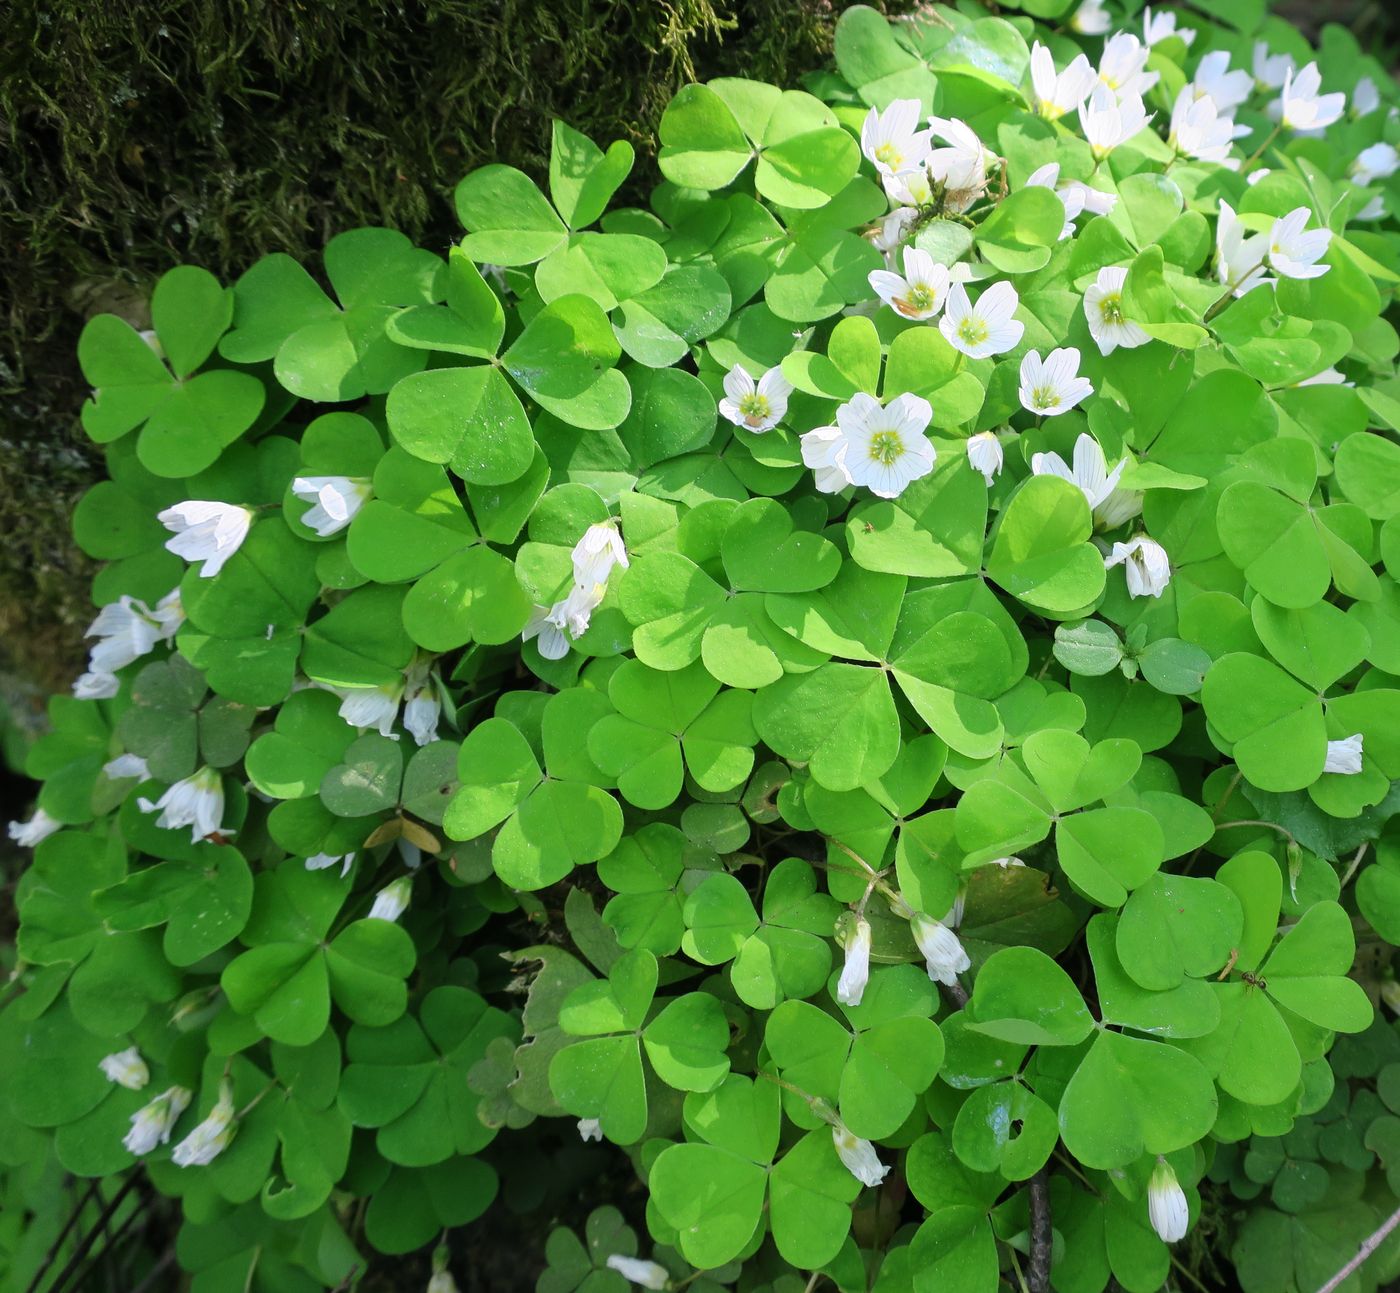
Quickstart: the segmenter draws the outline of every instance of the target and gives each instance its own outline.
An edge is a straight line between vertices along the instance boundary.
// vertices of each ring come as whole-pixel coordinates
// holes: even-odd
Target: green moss
[[[11,303],[0,321],[0,530],[12,537],[0,559],[0,652],[26,674],[63,687],[81,662],[90,570],[66,538],[72,504],[101,465],[75,424],[84,393],[73,352],[83,319],[104,308],[138,319],[150,280],[177,262],[197,263],[230,280],[262,252],[277,249],[310,259],[336,231],[379,222],[441,247],[458,233],[448,199],[454,183],[473,166],[499,159],[543,175],[551,116],[559,116],[603,142],[629,137],[644,158],[631,185],[645,193],[656,120],[674,90],[688,79],[737,74],[789,84],[824,60],[841,4],[826,0],[200,0],[151,0],[139,5],[94,5],[78,0],[21,0],[11,7],[0,65],[0,137],[8,153],[0,179],[0,277]]]

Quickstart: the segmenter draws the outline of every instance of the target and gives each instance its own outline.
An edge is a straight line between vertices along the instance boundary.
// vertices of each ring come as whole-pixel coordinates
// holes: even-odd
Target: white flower
[[[410,680],[405,696],[403,711],[403,725],[412,736],[419,747],[424,746],[438,740],[438,727],[441,717],[442,703],[432,677],[425,675],[421,681]]]
[[[129,1090],[141,1090],[149,1081],[149,1069],[136,1046],[131,1046],[125,1050],[107,1055],[99,1061],[99,1067],[108,1080]]]
[[[788,400],[793,388],[777,366],[766,370],[757,383],[741,365],[735,364],[723,379],[725,397],[719,401],[719,413],[730,422],[758,434],[770,430],[786,416]]]
[[[615,523],[609,521],[590,525],[572,549],[572,563],[575,585],[588,588],[606,583],[615,567],[629,568],[629,560],[623,540]]]
[[[648,1290],[663,1290],[668,1286],[670,1278],[668,1271],[656,1262],[638,1259],[620,1254],[610,1254],[606,1262],[607,1268],[618,1272],[628,1281]]]
[[[222,1083],[217,1103],[210,1112],[172,1151],[172,1162],[181,1167],[208,1165],[230,1144],[236,1131],[235,1112],[230,1085]]]
[[[1024,325],[1013,317],[1019,302],[1015,287],[1003,279],[985,290],[973,306],[962,283],[954,283],[949,290],[944,316],[940,321],[940,330],[949,344],[970,358],[979,359],[1009,351],[1019,344],[1024,333]]]
[[[988,488],[992,486],[1003,465],[1003,449],[999,438],[994,431],[984,431],[970,437],[966,444],[967,459],[972,468],[982,473]]]
[[[929,132],[918,130],[921,110],[920,100],[914,99],[900,99],[892,102],[883,112],[871,107],[862,125],[861,150],[883,176],[919,166],[930,151]]]
[[[124,1147],[132,1154],[139,1157],[149,1154],[159,1145],[168,1142],[173,1126],[192,1099],[192,1092],[182,1086],[172,1086],[153,1099],[130,1117],[130,1129],[123,1140]]]
[[[356,856],[355,851],[342,856],[319,853],[305,859],[305,869],[311,871],[326,869],[337,864],[342,864],[341,876],[347,875]]]
[[[1150,50],[1129,32],[1117,32],[1106,43],[1097,74],[1099,83],[1120,97],[1143,96],[1155,86],[1160,78],[1160,73],[1145,71]]]
[[[551,623],[574,639],[583,635],[589,627],[592,613],[602,601],[606,586],[601,582],[590,585],[575,585],[566,597],[555,605],[550,612]]]
[[[966,893],[965,885],[959,884],[952,904],[942,918],[942,923],[952,929],[956,929],[960,926],[965,913]]]
[[[1142,596],[1160,597],[1170,581],[1171,570],[1166,551],[1160,544],[1144,535],[1138,535],[1126,543],[1115,541],[1111,553],[1105,557],[1105,570],[1123,564],[1130,599]]]
[[[1230,70],[1230,54],[1224,50],[1215,50],[1204,55],[1198,65],[1193,79],[1189,86],[1194,98],[1210,98],[1221,115],[1229,115],[1248,99],[1254,88],[1254,79],[1248,71],[1243,69]]]
[[[459,1287],[449,1270],[445,1269],[435,1270],[431,1276],[425,1293],[460,1293]]]
[[[1030,66],[1034,107],[1039,116],[1052,121],[1077,110],[1089,95],[1097,81],[1097,75],[1085,55],[1078,54],[1064,71],[1056,74],[1053,58],[1048,48],[1037,42],[1033,45]]]
[[[1323,772],[1344,775],[1354,775],[1362,773],[1363,735],[1358,733],[1344,739],[1327,742]]]
[[[932,204],[934,199],[933,180],[924,164],[880,177],[887,196],[902,209],[910,209],[913,215],[917,215],[918,208]]]
[[[1366,186],[1378,179],[1390,178],[1400,167],[1400,154],[1393,145],[1385,142],[1379,142],[1362,150],[1349,168],[1348,174],[1356,184]]]
[[[970,968],[970,960],[956,934],[943,923],[921,912],[914,912],[910,922],[915,941],[926,960],[927,972],[931,979],[951,986],[957,982],[957,974]]]
[[[933,470],[935,451],[925,432],[933,414],[930,404],[922,398],[905,392],[885,406],[863,391],[837,409],[837,435],[826,466],[841,469],[847,483],[870,488],[877,496],[891,498],[899,496],[911,481],[926,475]],[[810,432],[803,436],[804,460],[808,458],[807,449]]]
[[[569,641],[551,617],[555,608],[536,606],[522,631],[522,642],[535,639],[541,656],[545,659],[554,660],[562,659],[569,651]]]
[[[340,476],[297,477],[292,481],[292,493],[300,500],[314,505],[301,518],[302,524],[313,530],[321,537],[330,537],[349,525],[371,495],[373,486],[368,478]]]
[[[1284,79],[1281,97],[1281,121],[1286,128],[1297,131],[1310,131],[1321,130],[1339,120],[1345,110],[1346,96],[1342,92],[1320,95],[1321,77],[1316,62],[1311,62],[1295,73],[1290,68]]]
[[[155,803],[144,797],[138,797],[137,804],[143,812],[161,811],[156,823],[162,829],[178,829],[190,825],[192,842],[197,843],[209,836],[220,832],[225,800],[222,778],[219,771],[205,766],[192,775],[173,783]]]
[[[1271,268],[1284,277],[1299,279],[1317,278],[1328,272],[1330,266],[1316,264],[1326,252],[1332,235],[1330,230],[1325,228],[1309,230],[1305,228],[1311,213],[1307,207],[1299,207],[1276,220],[1268,239],[1268,262]]]
[[[1381,196],[1377,195],[1368,202],[1353,218],[1358,221],[1373,221],[1382,218],[1386,213],[1386,202]]]
[[[1005,870],[1011,868],[1024,867],[1025,863],[1021,858],[1014,856],[993,859],[988,865],[995,865]]]
[[[1144,12],[1144,41],[1148,46],[1152,46],[1174,35],[1178,37],[1187,45],[1191,45],[1197,34],[1194,29],[1176,27],[1176,14],[1169,11],[1159,12],[1154,15],[1150,7],[1145,7]]]
[[[1077,192],[1072,192],[1067,188],[1063,191],[1057,188],[1060,170],[1059,162],[1051,162],[1040,167],[1027,178],[1024,187],[1043,187],[1055,193],[1065,208],[1065,221],[1059,236],[1060,241],[1072,236],[1075,232],[1074,221],[1083,209],[1083,197]]]
[[[801,435],[801,449],[804,465],[814,470],[814,486],[820,493],[837,493],[853,483],[842,465],[841,458],[844,451],[845,441],[839,427],[829,426],[814,429]]]
[[[846,1169],[865,1186],[874,1187],[880,1185],[891,1169],[880,1162],[875,1148],[871,1142],[857,1137],[838,1122],[832,1126],[833,1141],[839,1157]]]
[[[143,601],[124,594],[120,599],[103,607],[85,633],[85,637],[99,637],[99,641],[90,651],[89,669],[95,674],[112,674],[151,651],[158,640],[167,640],[170,633]]]
[[[842,1005],[859,1006],[869,978],[869,965],[872,935],[871,927],[865,917],[861,916],[856,919],[855,930],[846,945],[843,968],[837,984],[836,998]]]
[[[178,585],[157,602],[156,606],[147,612],[156,623],[158,639],[167,642],[172,641],[176,633],[186,620],[186,614],[183,607],[180,589]]]
[[[949,285],[949,272],[946,266],[936,263],[928,252],[913,246],[903,248],[903,276],[886,270],[871,271],[868,276],[870,285],[877,295],[904,318],[917,321],[933,319],[942,307]]]
[[[1056,453],[1036,453],[1032,459],[1032,472],[1036,475],[1055,475],[1072,483],[1080,489],[1093,512],[1096,528],[1113,529],[1138,515],[1142,509],[1142,493],[1117,488],[1127,462],[1126,457],[1109,472],[1103,451],[1093,436],[1081,432],[1076,441],[1073,456],[1073,469]]]
[[[1187,1199],[1177,1180],[1175,1173],[1165,1159],[1159,1158],[1151,1177],[1148,1189],[1148,1209],[1151,1225],[1164,1243],[1175,1243],[1185,1236],[1189,1225],[1189,1211]]]
[[[120,680],[114,675],[99,671],[90,671],[82,674],[74,682],[72,692],[75,698],[85,700],[93,700],[108,699],[116,696],[120,689]]]
[[[102,771],[111,780],[137,779],[146,780],[150,775],[146,758],[130,753],[124,753],[103,765]]]
[[[376,893],[368,918],[381,919],[392,922],[397,921],[409,905],[411,894],[411,878],[403,875]]]
[[[1105,34],[1109,31],[1112,24],[1111,18],[1104,6],[1103,0],[1084,0],[1071,16],[1069,22],[1069,28],[1080,35],[1097,36]]]
[[[1081,181],[1070,180],[1058,187],[1057,191],[1068,206],[1076,198],[1082,205],[1082,210],[1092,215],[1108,215],[1116,206],[1118,199],[1116,194],[1105,192]]]
[[[1346,379],[1344,374],[1334,367],[1328,367],[1320,372],[1300,381],[1293,383],[1293,387],[1301,387],[1321,385],[1333,385],[1354,386],[1355,383]]]
[[[206,578],[215,576],[246,538],[254,516],[253,512],[244,507],[216,501],[190,500],[162,510],[157,519],[176,536],[163,545],[172,553],[192,563],[203,561],[200,576]]]
[[[1079,375],[1080,352],[1075,348],[1069,347],[1052,350],[1043,361],[1036,350],[1028,351],[1022,360],[1020,371],[1020,397],[1023,407],[1032,412],[1047,416],[1054,416],[1068,411],[1094,391],[1088,379]]]
[[[1135,348],[1148,344],[1152,339],[1140,326],[1124,317],[1122,295],[1128,272],[1124,267],[1107,266],[1100,269],[1095,282],[1086,289],[1083,306],[1090,333],[1102,355],[1107,356],[1120,347],[1127,349]]]
[[[1239,166],[1238,160],[1230,157],[1235,131],[1234,123],[1230,118],[1219,114],[1215,100],[1209,96],[1193,97],[1191,86],[1185,86],[1179,93],[1173,107],[1167,144],[1179,154],[1198,160],[1218,162],[1233,170]]]
[[[1375,82],[1367,75],[1361,78],[1356,85],[1352,93],[1352,111],[1358,118],[1368,115],[1380,106],[1381,100]]]
[[[26,821],[11,821],[8,825],[8,837],[22,847],[34,847],[43,840],[61,829],[63,825],[41,808],[36,808],[31,817]]]
[[[892,254],[902,246],[910,224],[918,217],[918,209],[912,206],[901,206],[884,217],[878,227],[867,235],[868,239],[886,258],[887,265],[891,263]],[[893,177],[887,177],[886,185],[888,193],[888,180]]]
[[[1253,75],[1257,87],[1261,89],[1281,89],[1296,68],[1293,58],[1286,53],[1271,56],[1267,42],[1257,41],[1253,48]]]
[[[947,146],[931,150],[924,166],[931,180],[941,183],[945,188],[945,204],[954,211],[965,211],[985,189],[987,152],[977,134],[962,119],[934,117],[929,118],[933,136],[944,141]]]
[[[1216,263],[1218,280],[1227,286],[1236,298],[1268,281],[1265,277],[1265,259],[1269,250],[1269,237],[1261,233],[1249,234],[1228,203],[1220,200],[1216,237]]]
[[[596,1119],[580,1119],[577,1125],[580,1138],[583,1142],[596,1141],[601,1142],[603,1137],[600,1120]]]
[[[395,682],[371,687],[359,687],[331,688],[333,692],[342,698],[338,713],[347,724],[362,731],[373,728],[385,737],[395,737],[393,730],[404,691],[404,682],[401,678]]]
[[[1101,86],[1095,90],[1086,104],[1078,109],[1081,128],[1095,158],[1101,159],[1107,156],[1117,147],[1135,136],[1146,127],[1153,114],[1147,114],[1141,96],[1129,93],[1117,98],[1113,91]]]

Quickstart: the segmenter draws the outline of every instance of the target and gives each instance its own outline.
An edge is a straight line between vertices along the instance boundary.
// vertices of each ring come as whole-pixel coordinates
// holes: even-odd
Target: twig
[[[954,1004],[957,1009],[963,1009],[969,1002],[969,993],[958,981],[950,984],[940,982],[940,988],[947,998]]]
[[[1029,1185],[1030,1220],[1030,1247],[1028,1269],[1029,1293],[1050,1293],[1050,1274],[1053,1239],[1053,1233],[1048,1192],[1047,1170],[1043,1167],[1032,1176]]]
[[[48,1288],[53,1293],[62,1288],[82,1264],[97,1238],[139,1179],[139,1172],[132,1172],[121,1187],[104,1208],[94,1225],[87,1230],[68,1262]]]
[[[73,1229],[82,1213],[92,1199],[100,1184],[102,1178],[95,1178],[90,1183],[65,1224],[51,1244],[25,1293],[35,1293],[52,1265],[61,1246]]]
[[[174,1261],[176,1255],[173,1247],[168,1247],[160,1259],[156,1264],[131,1291],[131,1293],[149,1293],[156,1288],[158,1279]]]
[[[1363,842],[1352,859],[1340,883],[1340,887],[1344,888],[1354,876],[1362,861],[1369,846],[1369,842]]]
[[[1317,1291],[1319,1293],[1332,1293],[1353,1273],[1358,1269],[1400,1223],[1400,1208],[1387,1217],[1385,1222],[1362,1243],[1356,1255]]]

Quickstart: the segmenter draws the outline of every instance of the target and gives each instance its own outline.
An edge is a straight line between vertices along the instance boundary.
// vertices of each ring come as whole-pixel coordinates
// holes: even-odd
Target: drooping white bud
[[[1189,1225],[1189,1208],[1187,1199],[1170,1164],[1163,1158],[1159,1158],[1148,1187],[1148,1208],[1150,1222],[1161,1240],[1166,1243],[1175,1243],[1185,1236]]]
[[[44,839],[62,829],[62,824],[43,809],[37,807],[31,817],[26,821],[11,821],[8,826],[8,835],[11,840],[23,847],[34,847]]]
[[[839,1121],[832,1125],[833,1140],[837,1153],[846,1169],[865,1185],[872,1187],[880,1185],[891,1169],[880,1162],[876,1149],[870,1141],[856,1137]]]
[[[254,515],[251,510],[237,505],[207,500],[188,500],[162,510],[157,519],[176,536],[166,542],[165,548],[191,563],[203,562],[199,575],[204,578],[213,577],[239,548],[248,534]]]
[[[842,1004],[856,1007],[860,1004],[869,979],[869,964],[872,936],[871,925],[861,916],[856,919],[855,929],[845,947],[845,960],[837,986],[836,999]]]
[[[223,1083],[216,1103],[210,1113],[172,1150],[172,1161],[179,1167],[202,1166],[213,1161],[231,1142],[236,1132],[235,1109],[229,1084]]]
[[[107,1055],[99,1061],[99,1067],[108,1080],[129,1090],[141,1090],[149,1081],[149,1070],[137,1047],[133,1045],[125,1050]]]
[[[1323,772],[1344,775],[1357,775],[1363,771],[1363,735],[1359,733],[1346,738],[1327,743]]]
[[[411,894],[411,878],[403,875],[391,883],[377,893],[368,916],[372,919],[381,919],[393,922],[398,920],[409,905]]]
[[[137,798],[138,806],[145,812],[161,812],[156,824],[163,829],[178,829],[190,825],[192,841],[196,843],[215,833],[220,833],[225,800],[222,778],[217,770],[207,767],[171,785],[155,803],[144,797]]]
[[[150,1153],[159,1145],[168,1142],[173,1126],[192,1099],[192,1092],[182,1086],[171,1086],[131,1116],[129,1130],[123,1140],[124,1147],[135,1156],[140,1157]]]
[[[616,1271],[631,1283],[650,1290],[662,1290],[666,1288],[670,1279],[669,1272],[657,1263],[618,1254],[613,1254],[608,1257],[606,1264],[609,1269]]]
[[[957,981],[957,974],[970,968],[970,960],[956,934],[941,922],[921,912],[915,912],[911,919],[911,929],[917,945],[925,958],[928,975],[932,980],[953,986]]]

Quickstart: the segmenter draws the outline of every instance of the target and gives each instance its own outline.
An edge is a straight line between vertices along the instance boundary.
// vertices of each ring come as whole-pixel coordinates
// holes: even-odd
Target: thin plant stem
[[[1322,1286],[1316,1293],[1332,1293],[1353,1273],[1358,1269],[1400,1223],[1400,1209],[1397,1209],[1362,1243],[1356,1255]]]
[[[1237,174],[1244,177],[1260,159],[1269,146],[1278,138],[1284,128],[1281,122],[1276,125],[1268,136],[1263,141],[1255,152],[1243,162]]]

